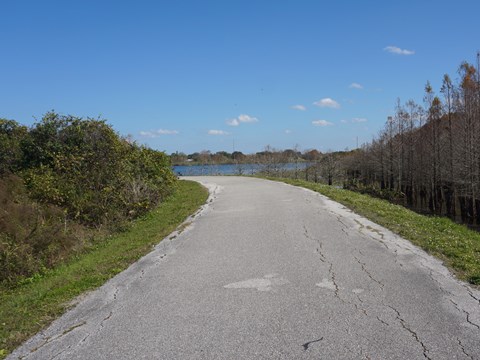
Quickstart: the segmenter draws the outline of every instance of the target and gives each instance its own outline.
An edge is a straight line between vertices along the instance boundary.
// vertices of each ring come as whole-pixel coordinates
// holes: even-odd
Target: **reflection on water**
[[[261,171],[270,172],[277,172],[288,171],[303,170],[310,164],[303,162],[301,163],[288,163],[266,164],[228,164],[216,165],[212,164],[200,165],[178,166],[173,166],[173,169],[176,175],[183,176],[217,175],[252,175]]]

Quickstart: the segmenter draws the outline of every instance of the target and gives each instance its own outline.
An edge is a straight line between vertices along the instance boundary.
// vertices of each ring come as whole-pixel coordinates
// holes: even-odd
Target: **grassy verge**
[[[66,310],[70,301],[83,292],[96,288],[150,251],[153,245],[159,242],[170,233],[205,202],[208,196],[208,191],[197,183],[189,181],[179,181],[177,191],[155,210],[134,222],[128,230],[110,237],[86,253],[76,257],[68,263],[48,272],[41,276],[33,277],[30,282],[13,289],[0,289],[0,359],[2,359],[17,346],[44,327]]]
[[[398,205],[391,204],[387,201],[354,192],[325,185],[298,180],[289,179],[267,178],[269,179],[307,188],[320,193],[342,204],[372,221],[385,227],[422,248],[429,253],[439,258],[456,273],[457,277],[475,285],[480,285],[480,233],[470,230],[466,226],[457,224],[447,218],[421,215]]]

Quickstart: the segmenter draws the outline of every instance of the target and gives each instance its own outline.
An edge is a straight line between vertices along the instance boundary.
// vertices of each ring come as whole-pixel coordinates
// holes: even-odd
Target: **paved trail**
[[[88,295],[75,307],[43,333],[37,335],[14,353],[11,358],[42,359],[280,359],[480,359],[480,293],[455,280],[439,262],[386,230],[354,214],[340,205],[312,192],[286,185],[257,179],[233,177],[198,177],[192,179],[203,182],[213,192],[212,200],[185,231],[166,239],[150,254],[95,292]]]

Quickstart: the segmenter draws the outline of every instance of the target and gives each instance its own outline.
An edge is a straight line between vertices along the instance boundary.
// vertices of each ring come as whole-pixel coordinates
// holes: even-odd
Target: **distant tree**
[[[450,78],[447,74],[445,74],[443,80],[441,91],[444,97],[444,101],[445,107],[443,112],[446,113],[448,124],[447,130],[448,138],[448,150],[446,153],[448,160],[448,170],[445,177],[446,181],[445,185],[445,192],[447,215],[451,216],[455,216],[456,211],[455,204],[455,198],[456,194],[455,187],[454,152],[454,145],[453,126],[452,122],[454,113],[454,100],[455,94],[454,87]]]
[[[314,149],[310,150],[306,150],[303,154],[303,158],[308,161],[315,161],[319,159],[321,155],[321,154],[318,150]]]
[[[234,162],[238,163],[239,162],[244,162],[247,158],[247,156],[240,151],[234,151],[231,156],[234,161]]]
[[[182,164],[186,162],[188,157],[187,156],[185,153],[176,151],[178,152],[176,152],[171,154],[170,157],[172,164],[177,165]]]
[[[286,149],[288,150],[284,150],[282,155],[287,162],[293,162],[298,159],[299,155],[298,151],[295,149]]]
[[[379,195],[395,192],[393,197],[398,201],[404,196],[407,205],[417,207],[423,211],[428,210],[433,213],[454,216],[459,212],[465,221],[475,220],[480,224],[480,145],[480,78],[480,54],[477,54],[477,67],[465,62],[459,66],[459,80],[454,83],[448,75],[444,75],[441,90],[442,97],[437,97],[428,81],[425,87],[424,106],[419,105],[410,99],[405,105],[397,101],[395,115],[389,118],[384,128],[379,135],[357,153],[349,155],[354,160],[343,161],[348,177],[347,186],[362,184],[361,189],[369,188],[375,194],[375,187],[380,187]]]
[[[320,165],[322,177],[327,180],[328,185],[332,185],[334,179],[338,176],[340,171],[339,166],[338,159],[338,155],[331,151],[327,151],[322,157],[320,161]]]

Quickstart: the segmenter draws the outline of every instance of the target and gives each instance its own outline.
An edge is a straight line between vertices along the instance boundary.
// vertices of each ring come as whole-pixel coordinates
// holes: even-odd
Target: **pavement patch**
[[[268,274],[261,278],[256,278],[228,284],[224,286],[224,288],[231,289],[255,289],[259,291],[272,291],[273,286],[286,284],[288,281],[278,276],[278,274]]]
[[[336,287],[333,281],[329,280],[326,278],[324,278],[321,282],[316,284],[316,286],[323,288],[326,288],[332,290],[336,290]]]

